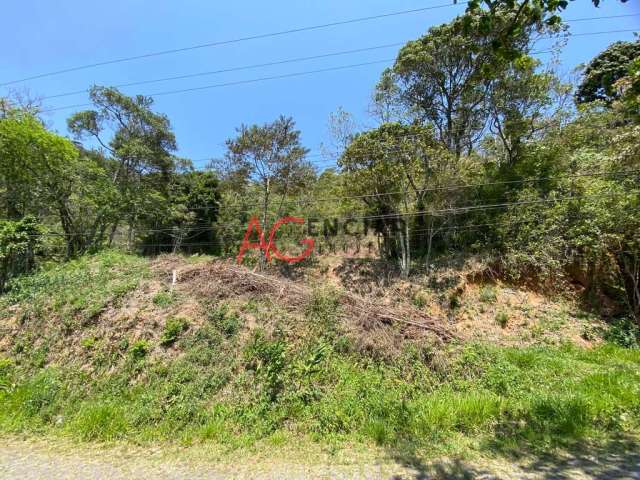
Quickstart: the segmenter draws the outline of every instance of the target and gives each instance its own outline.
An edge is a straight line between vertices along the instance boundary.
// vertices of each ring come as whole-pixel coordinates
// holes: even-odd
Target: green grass
[[[162,334],[142,341],[98,339],[89,332],[78,332],[84,357],[55,365],[48,361],[49,351],[41,330],[30,329],[0,361],[0,433],[51,434],[69,436],[83,441],[184,442],[212,441],[232,449],[265,441],[274,445],[301,434],[327,446],[342,442],[374,444],[390,449],[454,450],[462,438],[472,440],[478,448],[509,449],[522,444],[541,449],[640,429],[640,351],[609,344],[585,350],[571,345],[508,348],[483,344],[470,344],[437,351],[440,359],[437,368],[423,345],[410,345],[393,361],[383,360],[351,345],[338,320],[339,298],[336,292],[317,291],[301,317],[292,317],[276,306],[254,300],[247,307],[263,327],[243,332],[242,317],[229,305],[202,300],[205,317],[194,323],[177,317],[158,324]],[[145,262],[130,256],[110,252],[80,260],[21,280],[0,302],[4,305],[17,302],[28,311],[33,325],[45,325],[50,315],[70,314],[78,321],[116,301],[147,273]],[[72,310],[55,299],[58,294],[75,306]],[[95,362],[98,355],[109,355],[110,362]],[[91,372],[78,368],[91,363]]]
[[[21,277],[12,282],[10,292],[0,297],[0,312],[7,312],[10,305],[20,304],[23,308],[21,315],[23,321],[33,320],[51,320],[52,315],[59,322],[65,330],[72,330],[80,324],[90,321],[106,309],[110,305],[117,305],[120,300],[139,285],[141,279],[148,275],[147,262],[141,258],[115,251],[108,251],[95,255],[88,255],[72,261],[45,269],[33,275]]]
[[[638,428],[640,417],[640,353],[608,345],[588,351],[572,347],[554,347],[514,349],[472,345],[457,354],[444,381],[436,379],[424,365],[383,366],[338,355],[326,344],[291,353],[283,341],[257,337],[247,349],[240,365],[223,353],[204,359],[193,354],[199,340],[194,340],[186,356],[169,362],[140,359],[144,364],[126,364],[118,372],[95,378],[80,378],[73,372],[48,367],[24,376],[19,367],[3,361],[0,395],[0,432],[48,431],[71,435],[82,440],[164,441],[177,438],[215,441],[234,446],[241,439],[249,443],[294,429],[321,442],[336,438],[370,442],[391,447],[410,441],[423,448],[452,441],[460,434],[487,439],[521,439],[535,448]],[[237,394],[216,397],[226,385]],[[407,381],[403,370],[411,368],[413,381]],[[224,336],[220,332],[219,345],[224,351]],[[140,370],[146,372],[144,380],[139,379]]]

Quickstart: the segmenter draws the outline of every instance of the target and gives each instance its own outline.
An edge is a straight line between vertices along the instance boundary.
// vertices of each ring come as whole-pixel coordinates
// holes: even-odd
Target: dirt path
[[[597,457],[590,451],[579,457],[567,455],[544,459],[496,460],[485,460],[471,464],[459,461],[444,461],[410,467],[397,464],[381,465],[302,465],[262,460],[240,459],[234,464],[209,464],[205,462],[185,462],[168,459],[152,452],[96,450],[92,452],[87,449],[51,448],[42,443],[14,441],[4,443],[0,438],[0,480],[129,480],[133,479],[156,480],[188,480],[249,479],[253,480],[282,479],[422,480],[437,479],[472,479],[499,480],[524,479],[528,480],[573,479],[577,480],[598,479],[609,480],[640,479],[640,452],[605,453]]]

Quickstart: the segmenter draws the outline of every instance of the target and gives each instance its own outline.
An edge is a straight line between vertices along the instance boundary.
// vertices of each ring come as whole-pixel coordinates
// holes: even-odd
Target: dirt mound
[[[202,264],[182,266],[170,259],[161,259],[154,268],[167,278],[174,278],[181,291],[187,289],[199,296],[221,299],[233,297],[254,297],[268,298],[292,311],[302,311],[312,298],[314,290],[308,285],[270,274],[256,272],[244,267],[238,266],[229,261],[216,260]],[[418,338],[426,333],[433,335],[441,341],[451,341],[454,337],[444,323],[420,310],[407,305],[396,305],[392,307],[375,302],[374,298],[343,291],[339,296],[343,320],[349,323],[351,328],[356,327],[365,332],[370,332],[393,327],[394,333],[407,338]]]

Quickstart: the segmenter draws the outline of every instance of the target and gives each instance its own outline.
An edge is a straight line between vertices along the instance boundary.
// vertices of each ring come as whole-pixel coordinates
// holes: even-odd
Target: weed
[[[413,296],[412,301],[413,305],[421,309],[425,307],[429,302],[429,298],[427,294],[423,291],[419,291]]]
[[[131,347],[129,351],[131,358],[137,361],[142,360],[148,353],[150,349],[150,346],[148,342],[144,340],[139,340],[134,343]]]
[[[241,324],[241,320],[238,314],[230,311],[229,307],[225,304],[221,304],[211,309],[208,314],[208,318],[222,333],[228,337],[235,335],[239,331]]]
[[[81,344],[85,349],[90,350],[94,349],[98,341],[95,337],[85,337],[81,342]]]
[[[179,317],[172,318],[168,319],[166,323],[162,334],[160,340],[160,344],[166,347],[172,345],[179,337],[179,336],[189,328],[189,322],[185,318]]]
[[[484,303],[492,304],[496,302],[497,298],[497,294],[495,286],[483,286],[480,291],[479,296],[479,300]]]
[[[264,332],[257,330],[254,334],[245,351],[245,357],[247,368],[254,371],[258,377],[262,378],[265,384],[265,391],[270,401],[274,401],[281,392],[284,386],[284,372],[286,365],[286,346],[283,340],[280,339],[270,340],[266,338]]]
[[[153,304],[161,308],[165,308],[172,304],[175,300],[175,296],[172,292],[168,292],[164,291],[156,294],[152,299]]]
[[[506,328],[508,324],[509,320],[509,315],[505,312],[498,312],[495,317],[495,320],[498,325],[502,328]]]

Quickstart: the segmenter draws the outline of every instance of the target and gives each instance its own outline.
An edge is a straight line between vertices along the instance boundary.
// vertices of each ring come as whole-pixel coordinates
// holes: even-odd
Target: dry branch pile
[[[177,270],[177,284],[188,284],[190,288],[197,290],[200,294],[222,298],[249,296],[268,298],[281,304],[288,309],[303,310],[313,297],[313,289],[304,285],[268,274],[258,273],[226,261],[217,260],[209,263],[182,267]],[[347,292],[341,292],[340,299],[344,318],[366,332],[393,325],[404,336],[410,338],[421,336],[425,332],[429,332],[446,342],[455,338],[444,323],[415,308],[405,305],[398,305],[391,307],[377,304],[374,299]],[[172,272],[167,272],[167,278],[172,277]]]

